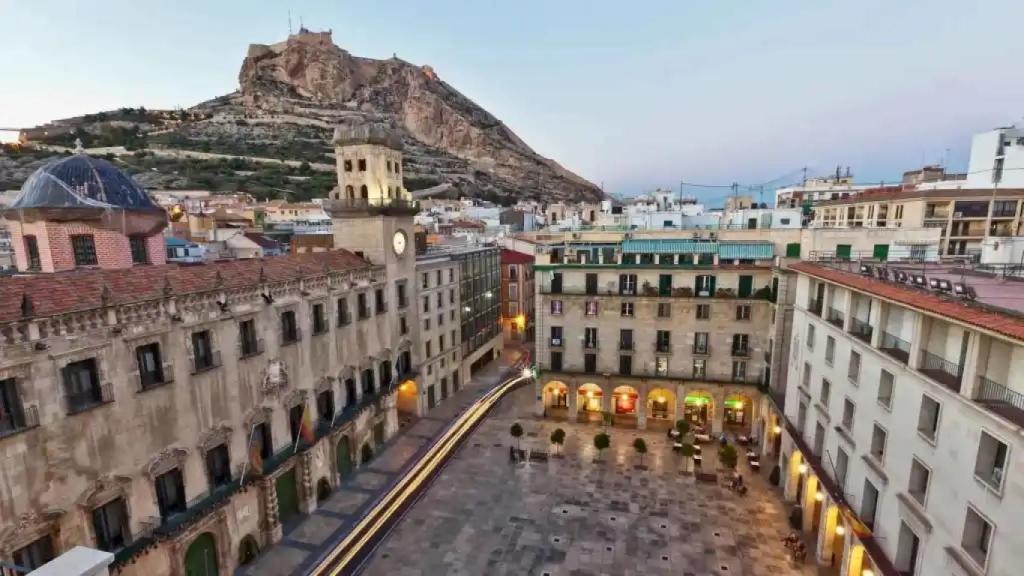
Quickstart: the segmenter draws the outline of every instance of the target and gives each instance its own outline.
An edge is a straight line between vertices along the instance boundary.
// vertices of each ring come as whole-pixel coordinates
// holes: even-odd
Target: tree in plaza
[[[675,422],[675,426],[676,430],[680,433],[681,438],[686,436],[689,432],[690,427],[688,422],[684,419],[680,419]]]
[[[692,459],[696,452],[696,450],[693,444],[687,442],[683,442],[680,450],[686,464],[686,471],[689,471]]]
[[[515,439],[516,443],[516,448],[519,449],[520,445],[520,439],[524,432],[523,427],[517,422],[511,426],[510,431],[510,435]]]
[[[731,469],[735,469],[738,457],[736,450],[732,445],[724,445],[720,447],[718,454],[720,462],[724,468]]]
[[[610,438],[608,434],[601,432],[594,436],[593,442],[594,446],[599,452],[599,459],[605,450],[610,446]]]
[[[638,438],[634,439],[633,446],[635,452],[639,455],[640,459],[640,465],[643,466],[643,460],[644,456],[647,452],[647,447],[646,443],[643,438]]]
[[[565,431],[561,428],[557,428],[550,434],[550,440],[552,444],[556,446],[556,453],[560,452],[561,447],[564,443],[566,435]]]

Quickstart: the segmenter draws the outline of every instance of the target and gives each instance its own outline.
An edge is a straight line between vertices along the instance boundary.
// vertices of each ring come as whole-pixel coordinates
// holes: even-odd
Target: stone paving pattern
[[[767,484],[767,470],[756,476],[742,462],[740,466],[751,492],[741,497],[715,484],[698,483],[692,475],[682,475],[683,459],[673,452],[663,432],[610,429],[612,445],[599,460],[591,442],[598,425],[543,421],[533,416],[533,387],[514,392],[471,436],[435,482],[377,550],[366,567],[365,574],[385,576],[452,575],[622,575],[641,574],[769,576],[818,573],[811,565],[796,566],[790,562],[780,540],[788,531],[784,508],[776,490]],[[510,425],[518,420],[527,430],[520,447],[549,451],[549,432],[560,426],[568,433],[563,458],[517,465],[509,462]],[[638,435],[647,441],[646,470],[638,470],[632,443]],[[714,445],[705,447],[705,472],[718,461]]]

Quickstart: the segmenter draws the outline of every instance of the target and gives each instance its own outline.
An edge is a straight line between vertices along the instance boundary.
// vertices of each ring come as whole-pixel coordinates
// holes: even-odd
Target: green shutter
[[[752,292],[752,288],[753,276],[747,275],[741,275],[739,278],[738,297],[749,297]]]
[[[801,246],[799,242],[795,243],[788,243],[786,246],[786,258],[799,258]]]
[[[851,245],[845,244],[840,244],[836,246],[836,254],[837,258],[844,260],[849,260],[851,256]]]
[[[716,277],[712,275],[711,277],[710,275],[710,292],[712,297],[714,297],[716,293]]]
[[[889,246],[888,244],[874,244],[873,255],[874,259],[881,261],[887,261]]]

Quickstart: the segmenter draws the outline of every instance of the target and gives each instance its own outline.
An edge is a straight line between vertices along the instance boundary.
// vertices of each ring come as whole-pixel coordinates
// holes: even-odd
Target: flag
[[[247,446],[248,458],[244,463],[240,477],[240,485],[244,485],[247,468],[253,468],[256,474],[260,474],[263,468],[263,464],[259,446],[254,445],[253,440],[254,440],[256,425],[252,425]]]
[[[307,404],[300,425],[299,435],[307,444],[312,445],[315,441],[315,436],[311,412]]]

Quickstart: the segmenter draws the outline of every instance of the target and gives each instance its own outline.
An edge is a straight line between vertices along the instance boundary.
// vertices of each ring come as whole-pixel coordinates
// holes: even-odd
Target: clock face
[[[401,255],[405,252],[407,243],[407,239],[406,234],[400,230],[394,233],[393,240],[393,249],[396,255]]]

